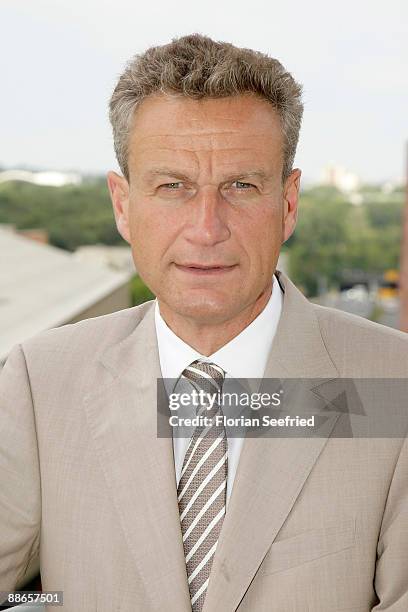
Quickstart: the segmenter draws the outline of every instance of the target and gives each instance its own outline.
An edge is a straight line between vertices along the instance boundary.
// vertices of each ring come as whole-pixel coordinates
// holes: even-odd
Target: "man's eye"
[[[239,189],[248,189],[253,187],[255,186],[251,184],[246,182],[238,181],[239,180],[232,182],[232,186],[234,186],[234,185]]]
[[[172,189],[174,190],[180,188],[178,187],[182,185],[182,182],[170,182],[172,183],[168,183],[160,186],[168,189]]]

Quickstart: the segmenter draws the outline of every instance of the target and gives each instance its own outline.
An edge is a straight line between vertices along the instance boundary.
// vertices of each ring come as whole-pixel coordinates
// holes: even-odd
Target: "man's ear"
[[[113,207],[117,228],[122,237],[130,244],[129,213],[129,185],[127,179],[112,171],[107,173],[107,182]]]
[[[284,206],[283,219],[283,242],[286,242],[293,232],[296,226],[298,209],[298,202],[300,190],[300,185],[301,169],[294,169],[285,181],[283,192],[283,202]]]

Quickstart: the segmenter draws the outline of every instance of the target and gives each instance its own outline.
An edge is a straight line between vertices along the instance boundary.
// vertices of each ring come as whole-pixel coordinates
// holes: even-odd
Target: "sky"
[[[318,181],[324,166],[338,164],[359,175],[364,182],[401,181],[405,171],[405,152],[408,133],[408,2],[404,0],[344,0],[333,3],[322,0],[279,2],[259,0],[172,0],[0,0],[0,89],[0,166],[11,168],[23,167],[105,174],[110,169],[117,169],[107,111],[110,95],[128,59],[152,45],[165,44],[175,37],[195,32],[264,52],[279,59],[303,86],[305,110],[295,165],[301,168],[306,181]]]

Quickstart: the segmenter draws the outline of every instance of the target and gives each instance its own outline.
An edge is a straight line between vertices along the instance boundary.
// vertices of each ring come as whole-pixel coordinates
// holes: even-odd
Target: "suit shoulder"
[[[343,376],[388,376],[403,377],[408,376],[408,334],[401,331],[344,311],[329,307],[313,304],[323,340],[333,360],[341,371]]]
[[[51,351],[56,350],[60,352],[71,351],[80,348],[82,352],[86,346],[91,350],[101,349],[115,342],[120,341],[121,337],[126,337],[138,324],[155,300],[151,300],[140,305],[96,317],[84,319],[80,321],[45,330],[26,340],[22,344],[23,352],[30,353],[40,351]]]

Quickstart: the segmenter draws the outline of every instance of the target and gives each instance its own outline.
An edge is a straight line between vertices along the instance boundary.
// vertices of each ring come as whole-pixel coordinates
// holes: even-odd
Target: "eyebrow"
[[[172,169],[168,167],[160,167],[162,168],[157,168],[149,170],[145,175],[145,178],[153,178],[157,176],[169,176],[183,180],[187,181],[192,180],[188,176],[184,174],[179,171]]]
[[[158,176],[169,176],[185,181],[190,181],[191,179],[185,174],[177,170],[175,170],[169,167],[162,167],[158,168],[152,169],[145,174],[145,178],[149,179]],[[234,172],[225,178],[225,182],[233,179],[237,179],[241,177],[257,177],[262,180],[266,180],[269,176],[263,170],[259,169],[255,169],[251,170],[247,170]]]

